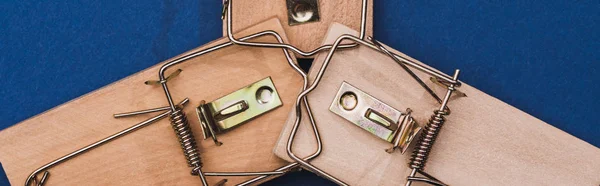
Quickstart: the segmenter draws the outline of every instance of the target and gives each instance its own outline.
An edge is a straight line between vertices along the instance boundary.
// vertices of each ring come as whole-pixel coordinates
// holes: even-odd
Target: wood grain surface
[[[178,102],[186,97],[190,97],[190,104],[184,108],[198,142],[203,160],[205,172],[218,171],[270,171],[287,163],[272,154],[272,149],[280,133],[283,123],[291,109],[293,101],[301,89],[302,79],[288,64],[281,49],[256,48],[241,46],[232,46],[193,59],[170,70],[181,68],[184,72],[168,83],[174,99]],[[115,113],[166,106],[167,102],[162,87],[145,85],[144,81],[157,79],[158,70],[163,63],[154,66],[45,112],[22,122],[0,132],[0,159],[12,185],[22,185],[29,174],[35,169],[57,158],[144,120],[159,113],[120,119],[115,119],[111,116]],[[50,176],[46,185],[200,185],[199,179],[191,175],[176,137],[167,118],[134,132],[50,169]],[[224,144],[218,148],[211,140],[202,140],[201,128],[195,114],[194,109],[201,100],[211,101],[271,75],[284,105],[218,137]],[[266,29],[276,31],[286,38],[278,18],[274,18],[245,30],[239,33],[245,35]],[[188,52],[196,51],[228,41],[225,37]],[[252,177],[229,177],[228,186]],[[277,42],[273,36],[256,39],[265,42]],[[209,177],[209,183],[214,184],[221,177]]]
[[[448,105],[452,111],[440,133],[429,158],[425,171],[450,185],[579,185],[596,186],[600,184],[600,149],[593,146],[466,84],[459,88],[469,96],[461,98],[453,97]],[[408,164],[411,151],[403,155],[398,152],[389,154],[384,151],[390,144],[365,131],[328,110],[342,82],[345,81],[401,111],[409,107],[414,111],[413,115],[420,125],[424,125],[439,105],[398,65],[386,56],[366,47],[361,47],[356,49],[337,51],[319,86],[308,95],[321,135],[324,148],[322,154],[312,161],[314,165],[352,185],[403,185],[410,170]],[[293,148],[295,152],[303,157],[313,152],[316,146],[307,120],[304,116]],[[281,138],[274,150],[278,156],[289,160],[285,148],[294,118],[288,120]],[[352,30],[340,24],[335,24],[330,30],[325,42],[332,42],[342,33],[352,32]],[[326,55],[319,53],[308,76],[314,78]],[[418,76],[425,80],[440,95],[444,95],[445,89],[428,81],[429,76],[413,69]],[[462,75],[468,75],[470,69],[462,69]],[[391,51],[403,55],[396,50]]]
[[[321,45],[321,43],[325,37],[327,30],[332,23],[340,23],[348,26],[356,30],[360,29],[361,12],[362,0],[319,0],[319,6],[320,20],[321,21],[291,26],[288,23],[288,17],[287,13],[286,0],[232,0],[232,17],[233,31],[236,32],[242,28],[250,26],[272,17],[277,16],[282,22],[283,28],[287,34],[291,44],[304,51],[309,51],[314,49]],[[372,0],[368,2],[367,19],[367,35],[372,35],[373,31],[373,3]],[[223,20],[223,35],[226,36],[226,20]],[[295,57],[304,58],[298,55]]]

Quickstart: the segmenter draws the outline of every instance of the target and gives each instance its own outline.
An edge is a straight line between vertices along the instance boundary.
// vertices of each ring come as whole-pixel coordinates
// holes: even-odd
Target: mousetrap
[[[253,172],[270,171],[288,164],[274,155],[270,149],[275,143],[288,113],[291,109],[296,96],[302,89],[302,76],[291,66],[296,61],[280,49],[252,47],[222,44],[230,41],[226,38],[221,38],[204,46],[197,48],[133,75],[38,115],[0,132],[0,158],[12,185],[21,185],[28,180],[30,185],[121,185],[197,185],[202,183],[197,176],[191,176],[201,167],[208,184],[213,185],[220,183],[224,178],[228,179],[227,184],[235,184],[256,176]],[[274,18],[239,32],[246,35],[265,30],[272,30],[281,34],[281,41],[272,36],[258,37],[252,41],[275,43],[288,41],[278,18]],[[216,47],[221,48],[189,59],[168,69],[164,67],[193,53]],[[167,104],[162,85],[168,81],[171,105]],[[170,76],[154,82],[159,71]],[[216,140],[201,140],[202,133]],[[244,175],[241,177],[222,177],[226,175]],[[196,135],[196,141],[189,137],[192,133]],[[80,154],[76,156],[65,155],[72,152]],[[175,112],[170,111],[175,106]]]
[[[260,0],[224,0],[225,8],[227,3],[233,3],[234,5],[230,10],[234,15],[231,19],[234,26],[232,31],[236,32],[243,28],[257,23],[274,16],[278,17],[282,22],[283,28],[288,36],[291,45],[293,45],[304,51],[308,51],[317,48],[324,38],[328,27],[334,22],[346,25],[356,30],[361,29],[361,10],[364,5],[367,10],[366,21],[366,31],[367,35],[372,35],[373,27],[373,1],[361,5],[362,0]],[[223,36],[227,36],[227,19],[223,20]],[[303,58],[308,57],[296,53],[296,57]]]
[[[311,105],[314,119],[318,125],[324,147],[320,156],[309,162],[315,168],[335,178],[325,177],[339,184],[358,185],[569,185],[598,185],[600,171],[600,149],[551,126],[466,84],[450,83],[430,74],[440,74],[436,69],[425,72],[429,67],[372,39],[355,49],[334,51],[317,55],[309,72],[309,78],[313,84],[311,92],[303,91]],[[290,150],[299,156],[305,156],[315,151],[315,142],[308,126],[309,117],[303,115],[295,132],[295,113],[291,113],[274,151],[278,156],[291,162],[296,160],[290,157]],[[340,24],[334,24],[323,43],[331,43],[350,37],[338,35],[345,33],[357,34],[352,29]],[[407,65],[415,74],[408,73],[400,63],[390,58],[393,53],[417,65]],[[409,125],[403,118],[411,118],[419,125]],[[414,81],[416,76],[431,89],[426,89],[418,82]],[[450,78],[458,82],[458,71]],[[433,93],[443,100],[432,99]],[[325,60],[329,62],[327,67],[323,68]],[[406,129],[404,134],[399,134],[402,129]],[[419,69],[414,66],[427,67]]]

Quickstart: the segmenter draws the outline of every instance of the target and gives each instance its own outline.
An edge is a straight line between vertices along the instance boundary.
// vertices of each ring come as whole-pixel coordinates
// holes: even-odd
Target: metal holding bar
[[[162,107],[156,108],[143,110],[137,111],[129,112],[114,114],[113,117],[116,118],[120,118],[127,117],[144,114],[156,112],[170,110],[170,107],[168,106],[164,106],[166,107]],[[188,100],[187,97],[186,100]]]
[[[371,37],[367,37],[372,43],[378,47],[381,52],[387,55],[391,58],[398,64],[416,81],[421,86],[437,101],[438,101],[441,105],[442,101],[437,94],[418,77],[412,70],[408,69],[408,67],[398,59],[394,57],[394,55],[382,45]]]
[[[207,176],[252,176],[271,175],[281,175],[286,173],[290,171],[268,171],[266,172],[211,172],[203,173]]]
[[[77,150],[57,159],[42,166],[34,171],[30,174],[25,182],[25,186],[29,186],[33,182],[38,186],[42,186],[47,179],[46,179],[50,173],[46,170],[48,169],[84,153],[107,143],[118,138],[147,126],[156,122],[163,119],[171,113],[171,111],[167,111],[163,113],[148,119],[142,122],[116,133],[98,141]],[[37,175],[44,170],[44,174],[41,180],[37,181]],[[185,98],[179,105],[184,105],[188,103],[189,99]]]

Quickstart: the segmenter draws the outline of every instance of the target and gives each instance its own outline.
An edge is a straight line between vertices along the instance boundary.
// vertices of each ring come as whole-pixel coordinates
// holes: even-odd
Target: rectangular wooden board
[[[167,74],[178,68],[183,70],[179,76],[169,82],[169,88],[176,102],[188,97],[191,103],[184,108],[199,145],[204,165],[203,171],[269,171],[285,165],[286,162],[276,157],[271,150],[274,145],[295,98],[302,88],[302,77],[290,67],[281,49],[269,48],[258,48],[234,45],[190,60],[168,71]],[[143,84],[147,80],[157,80],[158,68],[165,63],[160,63],[154,66],[45,112],[22,122],[0,132],[0,159],[12,185],[22,185],[29,174],[35,169],[51,161],[75,150],[142,121],[159,113],[120,119],[115,119],[111,116],[115,113],[166,106],[167,102],[161,86],[150,86]],[[146,127],[68,161],[48,170],[51,174],[46,185],[201,185],[198,177],[191,175],[179,144],[168,119],[164,119],[154,124]],[[194,110],[201,100],[212,101],[269,76],[272,79],[284,105],[228,132],[218,136],[224,144],[218,147],[210,140],[202,140],[202,132]],[[287,41],[282,27],[277,17],[244,30],[239,34],[249,34],[264,30],[275,30]],[[228,42],[228,38],[221,38],[213,42],[192,50],[186,53],[197,51],[219,44]],[[252,177],[229,177],[229,186]],[[273,36],[255,39],[264,42],[277,42]],[[209,184],[215,184],[222,177],[209,177]]]
[[[233,32],[237,32],[241,29],[255,24],[271,17],[276,16],[282,21],[283,28],[287,34],[291,44],[304,51],[310,51],[320,46],[327,32],[327,30],[332,23],[340,23],[348,26],[356,30],[360,30],[360,25],[362,5],[362,0],[318,0],[319,6],[320,21],[291,26],[288,23],[288,17],[286,4],[286,0],[233,0],[232,15]],[[366,35],[372,35],[373,31],[373,0],[367,2],[367,20]],[[227,35],[226,18],[223,22],[223,36]],[[300,59],[305,57],[297,55]]]
[[[453,97],[448,105],[452,111],[440,133],[429,158],[425,171],[450,185],[585,185],[596,186],[600,184],[600,149],[591,145],[464,83],[459,89],[469,96],[461,98]],[[323,153],[310,163],[352,185],[403,185],[410,172],[408,165],[412,149],[403,155],[397,151],[391,154],[384,151],[391,144],[358,127],[328,110],[341,84],[345,81],[380,100],[401,111],[411,107],[413,115],[420,125],[425,124],[439,104],[398,65],[384,54],[363,46],[359,48],[336,52],[319,86],[308,95],[323,142]],[[317,148],[306,115],[304,115],[293,149],[302,157],[312,153]],[[290,160],[286,152],[286,144],[295,116],[292,112],[274,152],[280,157]],[[330,43],[343,33],[353,32],[351,29],[340,24],[334,24],[324,42]],[[445,95],[445,88],[433,84],[425,73],[413,69],[417,75],[426,81],[440,95]],[[313,79],[324,60],[326,54],[322,53],[317,56],[309,75]],[[467,75],[470,69],[463,69],[462,74]],[[395,53],[411,58],[397,51],[391,50]]]

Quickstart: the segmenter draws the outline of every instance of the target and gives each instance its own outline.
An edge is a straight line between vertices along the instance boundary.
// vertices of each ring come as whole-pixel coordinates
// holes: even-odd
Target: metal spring
[[[189,167],[193,167],[193,170],[191,172],[192,175],[198,175],[199,171],[202,166],[201,157],[200,157],[195,138],[191,129],[188,121],[186,116],[181,107],[175,107],[175,111],[170,114],[169,118],[172,126],[179,141],[185,157],[187,161]]]
[[[411,162],[409,163],[410,167],[415,169],[422,170],[426,164],[429,154],[434,143],[445,121],[445,116],[449,114],[448,110],[441,111],[439,110],[435,110],[429,121],[421,134],[411,158]]]

